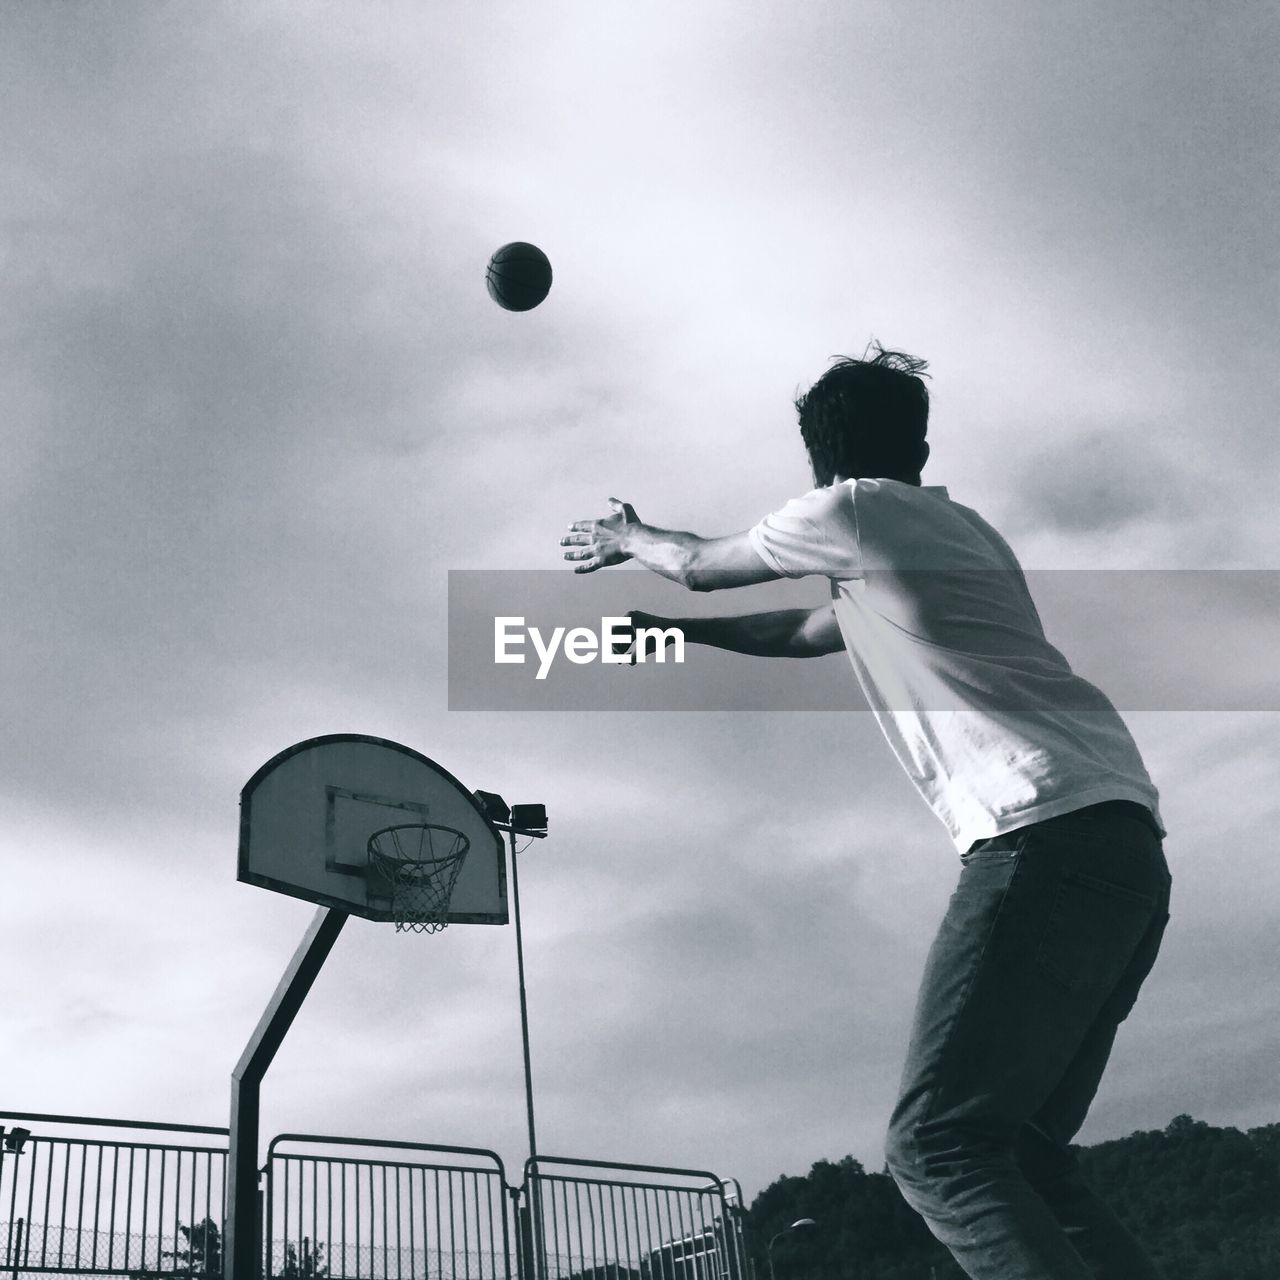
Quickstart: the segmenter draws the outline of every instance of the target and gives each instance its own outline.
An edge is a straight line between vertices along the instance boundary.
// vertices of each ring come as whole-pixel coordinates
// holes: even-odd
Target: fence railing
[[[201,1275],[214,1264],[223,1215],[227,1130],[218,1128],[14,1112],[0,1114],[0,1121],[13,1129],[38,1126],[18,1149],[0,1148],[0,1274],[5,1277],[48,1274],[145,1276],[178,1272]],[[185,1142],[157,1140],[169,1135],[186,1135]],[[196,1135],[214,1141],[191,1142]]]
[[[275,1137],[267,1150],[264,1233],[267,1277],[321,1275],[337,1280],[509,1280],[513,1275],[510,1195],[500,1157],[483,1149],[294,1134]]]
[[[749,1280],[741,1198],[736,1185],[706,1172],[541,1156],[527,1163],[523,1199],[532,1227],[531,1257],[540,1280]]]
[[[500,1157],[479,1148],[284,1133],[269,1143],[261,1188],[262,1275],[265,1280],[701,1280],[752,1280],[744,1236],[745,1216],[737,1184],[700,1171],[541,1156],[527,1162],[521,1187],[508,1186]],[[221,1275],[227,1154],[226,1129],[0,1111],[0,1124],[33,1130],[16,1151],[0,1145],[0,1280],[52,1275],[210,1280]]]

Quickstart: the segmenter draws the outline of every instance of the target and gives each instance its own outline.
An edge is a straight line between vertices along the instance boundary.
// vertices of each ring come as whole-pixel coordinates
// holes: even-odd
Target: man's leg
[[[1047,1138],[1032,1125],[1025,1126],[1017,1141],[1017,1162],[1032,1187],[1047,1204],[1071,1245],[1088,1265],[1087,1274],[1097,1280],[1160,1280],[1161,1275],[1141,1245],[1083,1179],[1074,1153],[1069,1148]]]
[[[1089,817],[1086,810],[988,842],[969,854],[926,966],[901,1093],[886,1148],[891,1169],[903,1193],[974,1280],[1094,1280],[1094,1273],[1046,1200],[1025,1177],[1014,1152],[1021,1130],[1049,1104],[1083,1052],[1100,1018],[1124,1015],[1136,994],[1135,967],[1156,918],[1163,924],[1169,880],[1157,837],[1132,819]],[[1073,1093],[1086,1109],[1111,1044],[1098,1041],[1093,1087],[1081,1069]],[[1046,1164],[1046,1187],[1055,1180]]]
[[[1159,950],[1167,920],[1167,891],[1126,973],[1095,1022],[1066,1074],[1035,1118],[1019,1132],[1016,1148],[1017,1161],[1025,1177],[1053,1212],[1073,1246],[1089,1264],[1098,1280],[1154,1280],[1160,1275],[1138,1242],[1085,1182],[1069,1144],[1080,1129],[1099,1084],[1119,1026],[1127,1016]]]

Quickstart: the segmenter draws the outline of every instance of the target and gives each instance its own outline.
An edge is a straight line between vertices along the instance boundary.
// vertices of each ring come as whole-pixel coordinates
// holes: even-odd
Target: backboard
[[[238,880],[375,920],[393,920],[389,884],[371,870],[366,846],[371,833],[398,824],[430,822],[464,831],[471,844],[453,890],[447,919],[451,923],[505,924],[508,920],[505,853],[502,834],[493,827],[473,797],[451,774],[420,753],[396,742],[363,735],[334,733],[293,744],[262,766],[242,789]]]

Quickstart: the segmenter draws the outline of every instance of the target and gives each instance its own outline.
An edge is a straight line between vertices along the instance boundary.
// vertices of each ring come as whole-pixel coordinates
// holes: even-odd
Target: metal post
[[[526,1165],[526,1183],[532,1194],[526,1209],[522,1238],[528,1240],[528,1252],[525,1256],[528,1280],[538,1280],[542,1273],[542,1212],[540,1188],[536,1165],[537,1148],[534,1109],[527,1000],[523,955],[522,928],[519,899],[516,841],[516,832],[508,827],[512,869],[511,873],[512,897],[515,926],[528,1132],[529,1156]]]
[[[515,831],[509,829],[512,869],[511,877],[513,907],[515,926],[522,1035],[530,1160],[536,1158],[537,1150],[535,1128],[528,1017],[519,898]]]
[[[258,1167],[260,1086],[264,1076],[349,915],[336,908],[320,907],[292,958],[232,1074],[230,1129],[226,1194],[226,1228],[223,1243],[223,1280],[258,1280],[262,1263],[261,1219],[259,1210]]]
[[[24,1226],[24,1219],[20,1217],[16,1220],[16,1228],[15,1235],[16,1243],[13,1254],[13,1263],[12,1276],[13,1280],[18,1280],[19,1272],[22,1256],[22,1250]]]
[[[536,1274],[533,1257],[533,1241],[529,1205],[520,1203],[520,1188],[511,1188],[512,1199],[515,1206],[516,1232],[516,1280],[535,1280]]]

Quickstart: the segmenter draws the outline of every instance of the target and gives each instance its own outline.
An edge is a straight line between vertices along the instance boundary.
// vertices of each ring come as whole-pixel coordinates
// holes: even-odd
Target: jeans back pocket
[[[1037,965],[1046,976],[1071,992],[1108,991],[1116,986],[1125,973],[1149,927],[1157,904],[1155,897],[1077,870],[1063,872],[1037,953]]]

